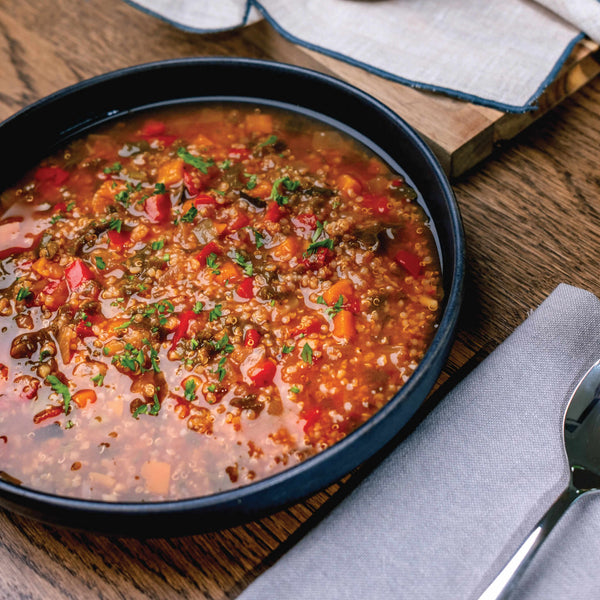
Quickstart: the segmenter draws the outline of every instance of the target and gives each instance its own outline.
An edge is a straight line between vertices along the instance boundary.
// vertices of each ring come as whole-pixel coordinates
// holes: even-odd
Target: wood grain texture
[[[495,148],[494,156],[455,180],[454,187],[464,220],[468,251],[468,274],[465,305],[455,345],[434,394],[402,435],[406,435],[449,389],[513,330],[560,281],[582,286],[600,295],[597,267],[600,248],[600,176],[597,165],[600,134],[600,84],[594,47],[584,45],[582,59],[576,61],[549,104],[571,96],[542,118],[519,123],[495,111],[401,87],[291,45],[262,23],[231,33],[198,37],[175,29],[116,0],[11,0],[0,3],[0,118],[8,117],[25,105],[67,85],[110,70],[153,60],[196,55],[231,55],[272,58],[336,74],[372,92],[397,111],[402,108],[436,148],[464,148],[463,139],[476,129],[485,133],[464,156],[467,165],[469,153],[480,157]],[[178,539],[148,540],[116,539],[61,530],[0,510],[0,599],[54,600],[67,598],[138,599],[190,598],[219,600],[232,598],[333,507],[378,463],[376,459],[334,486],[297,505],[259,521],[220,532]],[[496,149],[497,142],[512,138],[527,127],[517,138]],[[448,118],[462,127],[448,127]],[[451,171],[456,152],[446,165]],[[447,105],[445,112],[439,112],[440,103]],[[587,83],[577,94],[572,91]]]

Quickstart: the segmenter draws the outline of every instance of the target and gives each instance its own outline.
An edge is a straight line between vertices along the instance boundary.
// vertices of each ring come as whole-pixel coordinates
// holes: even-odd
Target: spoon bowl
[[[563,441],[570,468],[570,477],[568,486],[543,516],[511,559],[479,598],[479,600],[505,600],[511,596],[520,577],[547,536],[573,502],[587,492],[600,489],[600,446],[598,434],[600,426],[600,360],[598,360],[590,368],[578,383],[572,394],[565,412],[563,427]]]

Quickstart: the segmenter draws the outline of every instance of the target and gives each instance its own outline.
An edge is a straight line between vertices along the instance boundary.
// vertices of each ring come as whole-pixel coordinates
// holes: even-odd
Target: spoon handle
[[[573,501],[579,497],[579,492],[571,483],[551,506],[533,529],[526,539],[503,569],[481,595],[478,600],[505,600],[510,596],[516,584],[542,543]]]

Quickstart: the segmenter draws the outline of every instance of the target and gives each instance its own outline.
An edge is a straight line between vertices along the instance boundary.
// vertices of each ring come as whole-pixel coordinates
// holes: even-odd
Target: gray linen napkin
[[[562,417],[572,390],[587,368],[600,356],[600,301],[588,292],[563,284],[503,343],[470,374],[430,414],[410,436],[329,515],[242,593],[239,600],[388,599],[469,599],[478,598],[568,482],[568,465],[563,453]],[[548,538],[523,579],[515,597],[522,599],[597,599],[600,595],[600,494],[579,498]]]
[[[521,112],[531,109],[539,96],[554,77],[583,31],[600,42],[600,3],[595,0],[431,0],[309,0],[294,3],[287,0],[225,0],[216,3],[205,0],[125,0],[184,29],[199,32],[214,31],[246,25],[264,16],[282,35],[295,42],[358,65],[385,77],[410,85],[449,94],[506,111]]]

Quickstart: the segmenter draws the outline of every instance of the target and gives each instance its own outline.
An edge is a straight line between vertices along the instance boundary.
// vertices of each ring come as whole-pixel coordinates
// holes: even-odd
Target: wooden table
[[[454,385],[463,373],[501,342],[560,281],[584,287],[600,296],[597,255],[600,250],[600,176],[598,168],[600,125],[600,78],[596,78],[464,176],[452,181],[464,220],[468,253],[466,306],[452,353],[439,383],[445,387]],[[225,531],[179,539],[148,540],[117,539],[56,529],[0,510],[0,598],[28,598],[50,600],[57,598],[233,598],[335,504],[344,497],[356,478],[352,476],[307,501],[267,518]],[[225,55],[273,58],[331,71],[333,65],[284,41],[264,22],[236,32],[202,36],[181,32],[116,0],[10,0],[0,3],[0,118],[5,118],[32,101],[69,84],[117,68],[158,59],[203,55]],[[341,74],[361,85],[373,85],[373,76],[347,69]],[[381,81],[376,85],[393,100],[393,84]],[[590,61],[586,65],[586,81],[598,72]],[[470,108],[449,102],[460,112]]]

